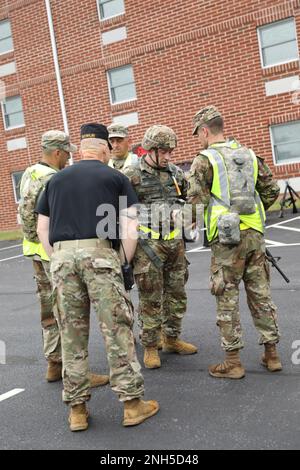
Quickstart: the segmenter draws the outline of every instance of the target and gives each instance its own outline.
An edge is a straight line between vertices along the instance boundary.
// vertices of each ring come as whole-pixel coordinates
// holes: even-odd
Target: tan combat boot
[[[124,415],[123,426],[132,426],[137,425],[154,415],[159,411],[159,405],[157,401],[153,400],[148,401],[144,401],[140,399],[135,399],[124,402]]]
[[[265,349],[265,353],[262,357],[262,365],[266,367],[269,371],[274,372],[283,370],[282,369],[282,365],[278,354],[276,350],[276,345],[274,344],[266,344],[264,345]]]
[[[50,359],[48,362],[48,366],[46,376],[46,380],[49,382],[55,382],[61,380],[62,380],[62,363],[52,362]]]
[[[152,369],[159,368],[161,367],[161,363],[158,351],[157,346],[147,346],[149,347],[145,347],[144,354],[144,364],[146,368]]]
[[[71,431],[83,431],[87,429],[88,427],[88,417],[89,415],[85,403],[77,405],[71,407],[71,409],[69,417],[69,422]]]
[[[240,379],[245,376],[245,370],[242,365],[240,361],[239,350],[235,350],[233,351],[227,351],[225,361],[222,363],[210,366],[208,369],[210,375],[217,378],[221,378]]]
[[[107,385],[109,382],[109,376],[107,375],[101,375],[90,373],[89,372],[90,386],[92,388],[94,388]]]
[[[198,350],[197,347],[178,338],[170,337],[163,335],[163,350],[164,352],[175,353],[182,355],[189,355],[197,353]]]

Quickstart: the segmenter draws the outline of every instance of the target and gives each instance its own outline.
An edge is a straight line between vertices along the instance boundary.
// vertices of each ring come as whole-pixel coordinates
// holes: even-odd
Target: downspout
[[[58,58],[56,42],[55,33],[54,29],[53,22],[51,7],[51,0],[45,0],[45,4],[47,13],[48,23],[51,41],[52,50],[55,69],[56,78],[61,110],[64,128],[64,132],[69,135],[69,130],[66,110],[64,97],[62,83],[59,63]],[[70,164],[73,164],[73,158],[71,155]]]

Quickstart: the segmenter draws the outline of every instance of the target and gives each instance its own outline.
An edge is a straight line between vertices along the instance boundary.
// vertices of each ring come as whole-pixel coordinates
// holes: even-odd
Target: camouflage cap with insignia
[[[58,149],[63,150],[67,152],[73,153],[77,152],[77,146],[70,143],[70,138],[65,132],[57,130],[50,130],[43,134],[41,144],[42,148],[52,150]]]
[[[221,113],[218,110],[215,106],[211,105],[212,106],[206,106],[196,113],[193,119],[194,127],[193,131],[193,135],[196,135],[197,133],[198,128],[203,125],[206,124],[213,119],[217,117],[222,117]]]
[[[124,126],[120,124],[114,123],[116,124],[112,124],[108,127],[109,137],[110,138],[118,137],[121,138],[127,138],[129,134],[128,131],[128,129]]]

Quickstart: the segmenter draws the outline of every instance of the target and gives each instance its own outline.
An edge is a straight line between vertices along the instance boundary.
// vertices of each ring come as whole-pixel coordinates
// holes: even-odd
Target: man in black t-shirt
[[[110,371],[110,382],[113,389],[124,403],[124,418],[123,425],[128,426],[138,424],[158,412],[159,406],[156,401],[145,402],[141,400],[144,390],[144,382],[139,363],[136,356],[132,329],[133,323],[133,309],[129,297],[124,289],[119,255],[112,247],[111,239],[115,238],[116,222],[120,210],[120,225],[126,221],[127,235],[122,242],[127,259],[131,262],[136,246],[136,211],[134,205],[137,201],[134,191],[127,178],[117,171],[108,167],[109,153],[108,133],[106,127],[99,124],[88,124],[81,127],[81,153],[82,161],[55,175],[47,185],[36,209],[39,214],[38,233],[41,241],[51,260],[51,269],[53,285],[56,298],[57,320],[61,331],[64,371],[64,401],[72,405],[69,419],[71,431],[85,430],[88,426],[88,414],[85,403],[90,397],[90,386],[88,372],[88,347],[90,303],[94,307],[105,342]]]

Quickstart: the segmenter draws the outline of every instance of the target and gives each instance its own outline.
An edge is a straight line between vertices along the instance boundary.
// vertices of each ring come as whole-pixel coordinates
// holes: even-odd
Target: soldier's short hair
[[[204,125],[207,127],[213,135],[218,135],[218,134],[223,132],[224,128],[224,122],[222,117],[216,117]]]

